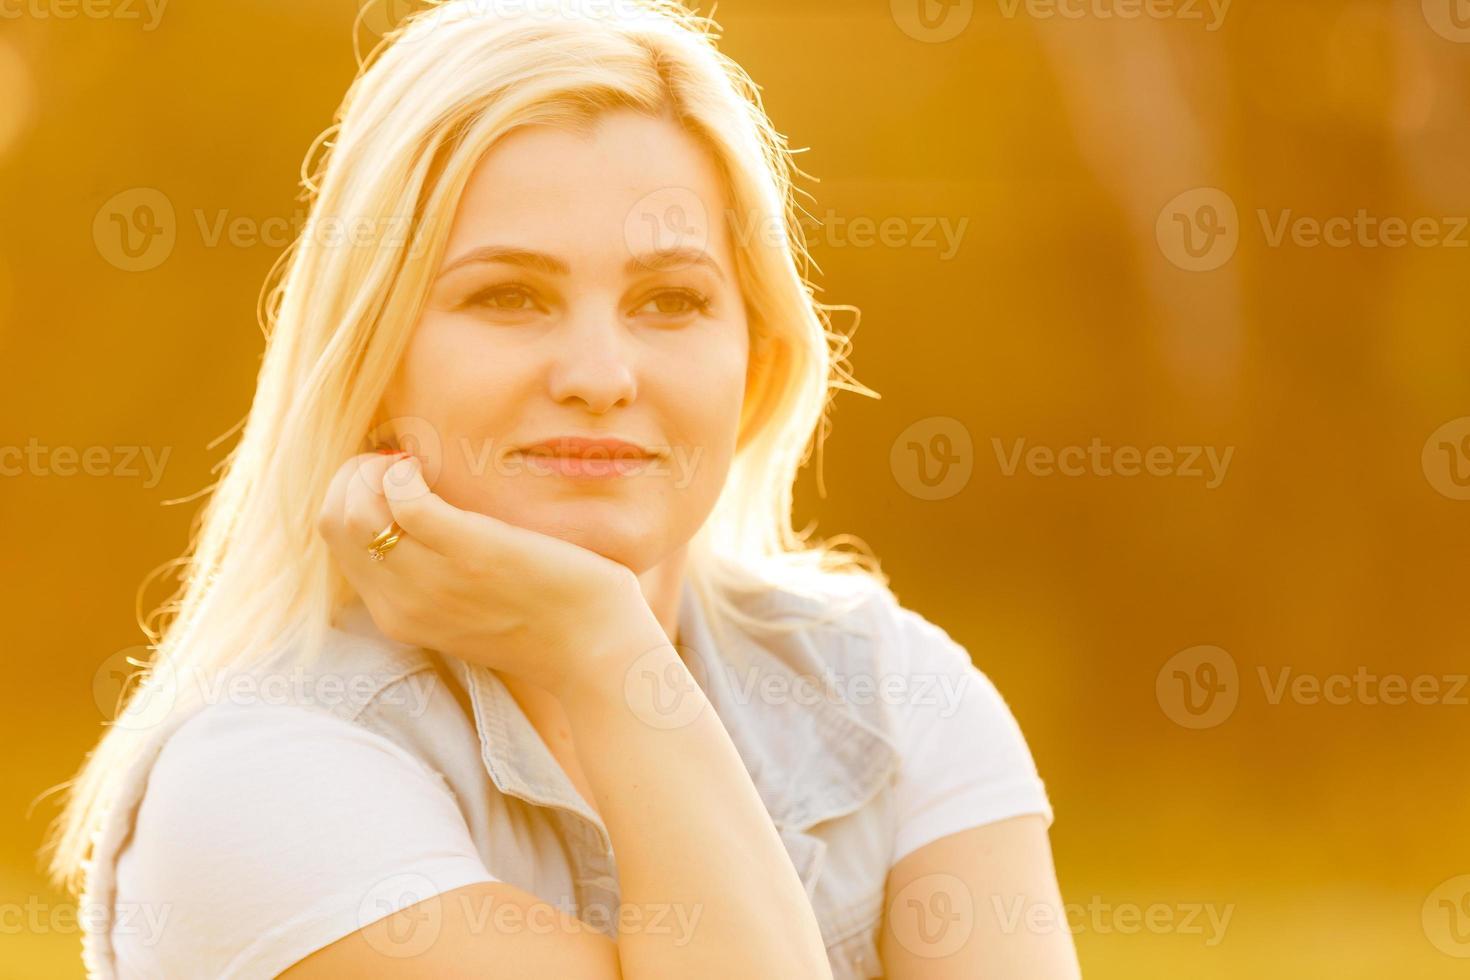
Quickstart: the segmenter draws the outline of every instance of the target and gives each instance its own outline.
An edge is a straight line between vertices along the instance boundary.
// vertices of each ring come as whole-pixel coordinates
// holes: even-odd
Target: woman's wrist
[[[670,663],[680,663],[680,658],[663,627],[639,594],[634,599],[616,604],[613,611],[599,618],[599,625],[572,659],[571,666],[558,678],[551,691],[562,703],[579,702],[590,706],[594,703],[626,702],[631,679],[651,670],[663,676]]]

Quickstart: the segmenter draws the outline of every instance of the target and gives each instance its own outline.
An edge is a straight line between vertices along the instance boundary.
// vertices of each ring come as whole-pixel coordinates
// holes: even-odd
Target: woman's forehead
[[[705,249],[723,265],[728,265],[725,231],[727,196],[718,172],[705,147],[670,121],[628,113],[608,115],[588,135],[544,126],[526,127],[511,133],[488,151],[472,172],[456,211],[446,257],[487,244],[510,245],[567,257],[573,263],[577,254],[625,257],[673,247]]]

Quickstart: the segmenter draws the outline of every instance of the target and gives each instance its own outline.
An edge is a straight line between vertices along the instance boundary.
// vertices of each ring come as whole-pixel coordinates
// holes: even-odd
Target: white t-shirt
[[[172,734],[152,768],[131,841],[118,859],[114,945],[120,976],[271,977],[310,954],[395,910],[392,900],[366,901],[397,875],[423,876],[442,891],[496,879],[479,855],[455,799],[438,775],[395,742],[351,722],[293,704],[216,704],[206,707]],[[1053,811],[1019,726],[997,689],[948,635],[913,612],[898,610],[901,643],[886,644],[889,671],[926,679],[927,691],[896,705],[895,734],[902,761],[894,788],[897,820],[892,862],[945,835],[1022,814],[1040,813],[1050,827]]]

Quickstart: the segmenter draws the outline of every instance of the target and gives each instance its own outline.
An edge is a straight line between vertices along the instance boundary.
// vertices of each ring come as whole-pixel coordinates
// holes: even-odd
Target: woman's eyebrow
[[[624,267],[629,274],[647,270],[659,271],[684,268],[693,265],[703,265],[723,281],[724,275],[719,264],[706,251],[694,247],[685,246],[657,249],[633,256]]]
[[[446,265],[439,274],[440,278],[468,264],[498,263],[528,267],[553,275],[565,275],[570,271],[568,265],[556,257],[543,253],[511,246],[489,245],[475,248],[463,254]]]
[[[441,278],[468,264],[498,263],[532,268],[549,275],[567,275],[570,271],[568,264],[559,258],[542,252],[512,246],[489,245],[478,247],[464,253],[446,265],[437,276]],[[683,268],[692,265],[703,265],[723,281],[725,275],[719,264],[702,249],[691,247],[670,247],[641,253],[630,258],[625,267],[626,271],[631,274],[643,271],[659,271]]]

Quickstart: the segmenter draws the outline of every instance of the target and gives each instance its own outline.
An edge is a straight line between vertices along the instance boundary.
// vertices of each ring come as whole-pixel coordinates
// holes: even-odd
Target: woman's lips
[[[537,475],[557,475],[576,478],[603,478],[635,475],[657,459],[658,455],[635,443],[617,438],[591,438],[564,435],[526,446],[516,451],[515,455],[525,460],[528,470]]]
[[[655,461],[653,457],[644,455],[611,457],[585,456],[564,456],[544,454],[521,453],[530,472],[542,475],[556,475],[578,478],[604,478],[636,475]]]

